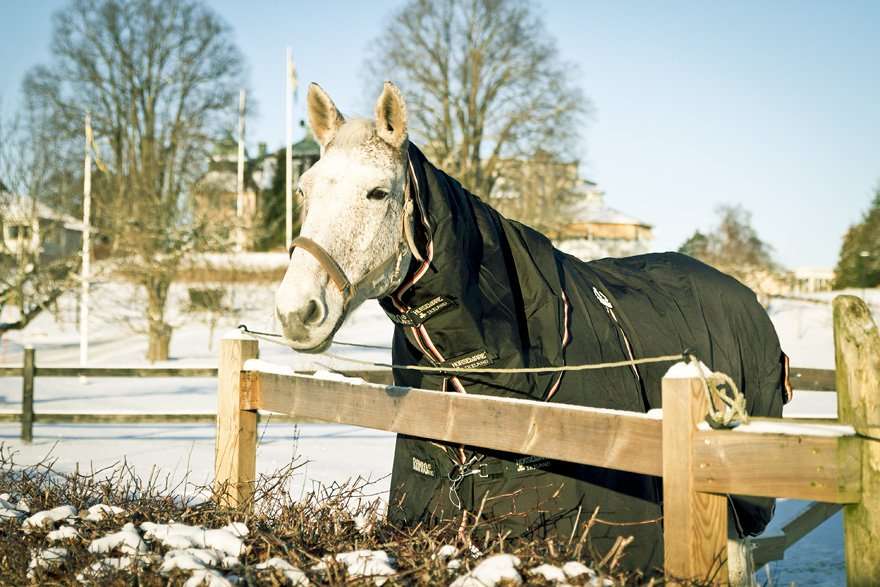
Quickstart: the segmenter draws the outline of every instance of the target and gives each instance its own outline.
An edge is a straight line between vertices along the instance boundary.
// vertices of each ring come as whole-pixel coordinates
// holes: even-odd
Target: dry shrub
[[[645,576],[623,572],[617,567],[626,545],[601,555],[590,551],[589,531],[594,521],[585,516],[577,535],[555,539],[513,540],[494,532],[488,524],[474,523],[472,515],[429,527],[400,528],[389,523],[383,516],[384,505],[377,499],[373,481],[358,478],[342,484],[320,487],[296,501],[292,496],[293,477],[305,462],[295,461],[256,482],[252,501],[240,507],[221,507],[212,488],[173,481],[155,471],[143,480],[124,462],[101,470],[64,472],[55,469],[55,462],[49,460],[24,468],[15,465],[12,451],[0,444],[0,492],[29,501],[31,513],[69,504],[82,511],[97,503],[121,506],[126,513],[95,521],[78,520],[76,524],[80,538],[53,544],[68,548],[69,555],[57,568],[39,570],[28,578],[28,565],[33,554],[51,545],[45,536],[52,528],[23,532],[20,520],[0,518],[0,585],[82,585],[75,576],[105,556],[88,552],[90,541],[121,529],[125,522],[183,523],[217,529],[233,522],[243,522],[250,528],[236,573],[242,585],[284,585],[285,581],[281,571],[258,571],[255,565],[272,557],[280,557],[306,572],[314,585],[373,585],[372,579],[347,577],[343,566],[332,561],[324,573],[310,569],[327,555],[358,549],[386,550],[396,561],[397,572],[386,585],[445,585],[480,561],[469,553],[474,546],[485,556],[504,552],[520,557],[522,576],[530,585],[550,584],[525,572],[541,563],[562,564],[570,560],[582,560],[619,584],[643,584]],[[191,575],[181,570],[165,576],[157,571],[166,549],[157,542],[147,542],[155,560],[144,567],[107,571],[89,584],[128,586],[182,585]],[[451,574],[443,560],[430,556],[446,543],[456,547],[463,564],[461,570]],[[654,578],[650,583],[658,585],[663,582]]]

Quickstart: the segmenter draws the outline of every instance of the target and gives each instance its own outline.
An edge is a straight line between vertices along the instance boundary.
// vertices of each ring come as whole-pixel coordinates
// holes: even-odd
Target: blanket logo
[[[427,476],[435,477],[434,466],[430,463],[419,459],[415,457],[412,457],[412,469],[417,472]]]
[[[522,472],[545,468],[549,466],[551,462],[549,459],[535,456],[526,456],[515,461],[516,465],[516,472]]]
[[[411,327],[420,325],[430,318],[448,309],[455,307],[456,303],[453,299],[442,296],[438,296],[420,305],[400,314],[395,314],[386,312],[393,322],[405,326]]]
[[[457,369],[478,368],[487,366],[492,364],[494,360],[485,349],[456,357],[446,362],[443,366]]]

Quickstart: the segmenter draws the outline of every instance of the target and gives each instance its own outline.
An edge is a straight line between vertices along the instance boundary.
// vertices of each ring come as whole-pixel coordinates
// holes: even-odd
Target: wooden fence
[[[256,469],[257,411],[264,411],[408,434],[431,439],[663,477],[665,571],[671,578],[727,581],[727,494],[793,498],[842,505],[845,509],[846,564],[849,585],[873,585],[880,573],[880,405],[880,335],[861,299],[841,295],[834,303],[839,420],[832,422],[753,418],[752,423],[730,430],[711,430],[702,423],[708,408],[702,375],[696,366],[680,363],[672,367],[662,381],[663,415],[659,420],[644,414],[503,398],[446,393],[384,385],[327,380],[295,374],[279,374],[248,361],[258,357],[257,341],[239,338],[222,341],[218,381],[218,408],[215,468],[217,486],[228,503],[245,503],[251,494]],[[763,546],[757,558],[766,561],[827,517],[837,506],[816,506]],[[801,369],[796,387],[831,387],[827,373]]]
[[[120,424],[135,423],[144,424],[175,423],[212,424],[216,422],[216,412],[110,413],[52,411],[35,412],[34,405],[35,379],[40,378],[83,377],[98,378],[216,378],[219,370],[215,367],[191,367],[177,368],[155,367],[122,367],[38,366],[36,350],[27,346],[24,350],[22,367],[0,367],[0,377],[22,377],[22,399],[20,412],[0,412],[0,422],[21,422],[21,439],[28,443],[32,441],[34,422],[68,424],[73,423]],[[390,371],[386,370],[345,371],[346,376],[359,377],[375,383],[389,384],[392,380]],[[286,421],[291,419],[273,419],[273,421]]]

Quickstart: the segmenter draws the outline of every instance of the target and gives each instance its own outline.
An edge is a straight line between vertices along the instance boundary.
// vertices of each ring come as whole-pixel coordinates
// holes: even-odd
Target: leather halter
[[[352,283],[341,267],[325,248],[308,237],[300,236],[292,241],[288,252],[291,259],[295,249],[299,248],[311,254],[319,264],[328,274],[331,280],[340,292],[343,300],[343,312],[347,309],[350,302],[357,297],[359,289],[364,283],[368,283],[380,276],[387,270],[389,266],[397,263],[402,253],[400,249],[393,253],[377,266],[369,271],[356,283]],[[405,244],[417,258],[421,257],[415,249],[409,225],[413,207],[412,198],[410,192],[410,184],[413,180],[408,171],[404,192],[405,201],[403,218],[405,238]]]

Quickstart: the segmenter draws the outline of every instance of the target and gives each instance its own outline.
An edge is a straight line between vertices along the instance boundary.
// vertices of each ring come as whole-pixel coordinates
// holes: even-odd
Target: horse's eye
[[[380,188],[376,188],[367,193],[367,199],[379,200],[383,199],[388,196],[388,191]]]

